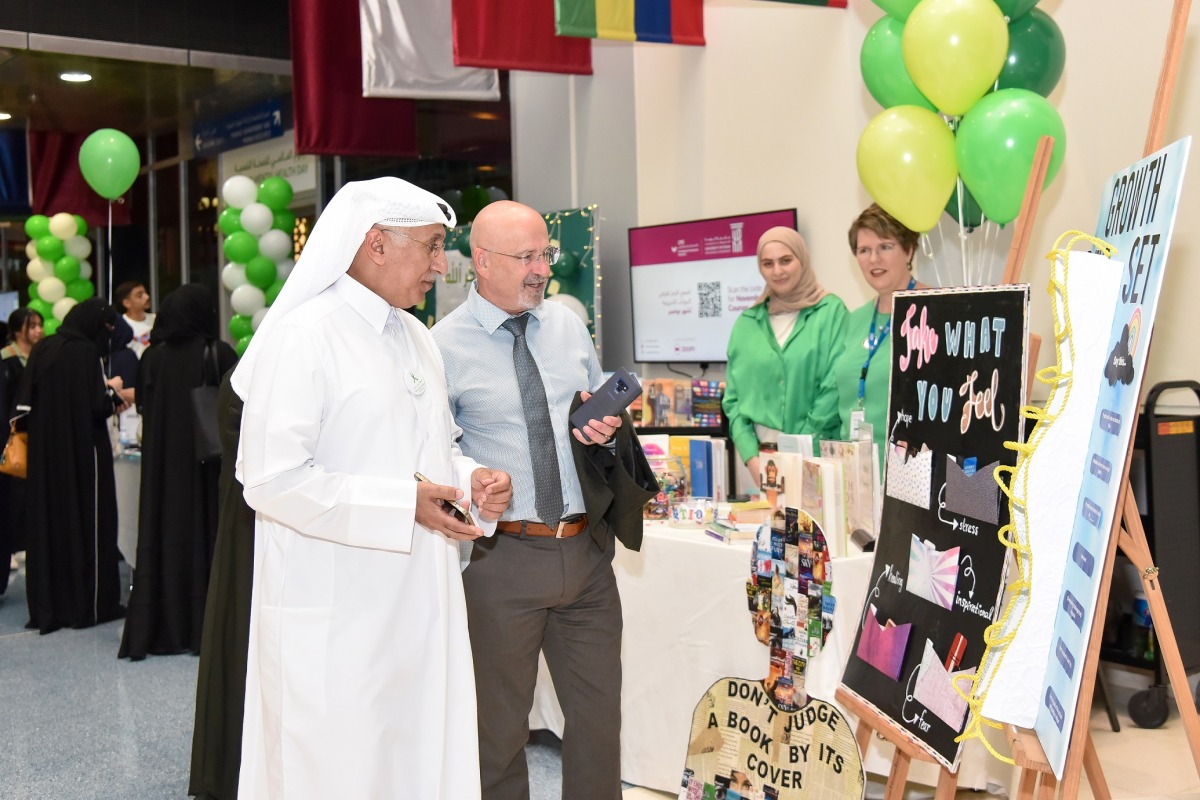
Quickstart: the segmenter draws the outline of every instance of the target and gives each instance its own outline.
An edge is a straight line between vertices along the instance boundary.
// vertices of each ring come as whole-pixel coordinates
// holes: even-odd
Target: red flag
[[[555,34],[554,3],[550,0],[452,0],[454,59],[455,65],[577,74],[591,74],[591,42],[586,39],[560,37]]]
[[[364,156],[418,157],[415,102],[406,99],[366,98],[362,97],[362,62],[358,3],[317,0],[290,0],[294,121],[297,153]]]
[[[50,215],[61,212],[80,214],[91,227],[108,225],[109,201],[97,194],[86,182],[79,166],[79,149],[89,134],[29,131],[28,136],[31,184],[33,196],[31,205],[33,213]],[[128,192],[121,200],[112,204],[112,221],[114,225],[128,225],[131,221],[131,196]]]

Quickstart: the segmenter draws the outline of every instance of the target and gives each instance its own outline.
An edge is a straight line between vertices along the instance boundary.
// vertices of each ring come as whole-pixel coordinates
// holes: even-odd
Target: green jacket
[[[800,311],[793,329],[783,348],[778,345],[769,320],[765,302],[743,312],[734,324],[727,348],[728,360],[723,408],[729,423],[730,435],[743,462],[759,453],[759,444],[754,427],[756,423],[790,434],[810,434],[820,438],[836,438],[839,431],[838,394],[831,364],[841,349],[847,310],[839,297],[829,294],[814,306]]]

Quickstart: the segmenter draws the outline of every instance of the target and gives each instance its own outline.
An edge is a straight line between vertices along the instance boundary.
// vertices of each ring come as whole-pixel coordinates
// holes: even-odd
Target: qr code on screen
[[[699,304],[698,317],[703,318],[713,318],[722,316],[721,303],[721,282],[716,281],[712,282],[701,282],[697,284]]]

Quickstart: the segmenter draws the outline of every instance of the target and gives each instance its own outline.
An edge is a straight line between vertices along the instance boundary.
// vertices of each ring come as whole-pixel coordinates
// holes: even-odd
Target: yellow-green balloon
[[[916,87],[943,113],[950,116],[961,116],[992,87],[1004,64],[1008,49],[1008,28],[1004,16],[993,0],[921,0],[909,16],[904,28],[902,42],[904,63]]]
[[[239,357],[243,356],[251,341],[254,334],[252,334],[245,336],[238,339],[235,345],[235,351]]]
[[[889,108],[898,105],[914,105],[936,110],[934,106],[917,88],[905,68],[902,50],[903,23],[890,16],[884,16],[873,25],[864,39],[860,54],[860,67],[864,83],[872,96],[882,107]]]
[[[870,195],[881,207],[910,229],[919,232],[930,230],[937,222],[955,187],[957,172],[954,135],[940,116],[926,109],[914,106],[898,106],[881,112],[865,128],[859,140],[856,159],[860,179]]]

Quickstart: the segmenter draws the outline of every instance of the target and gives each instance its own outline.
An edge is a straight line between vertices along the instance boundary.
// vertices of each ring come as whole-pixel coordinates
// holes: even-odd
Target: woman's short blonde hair
[[[856,217],[849,230],[848,237],[851,252],[856,254],[858,234],[864,227],[884,239],[892,239],[899,243],[902,248],[911,254],[915,254],[919,241],[919,234],[906,227],[878,205],[873,203]]]

